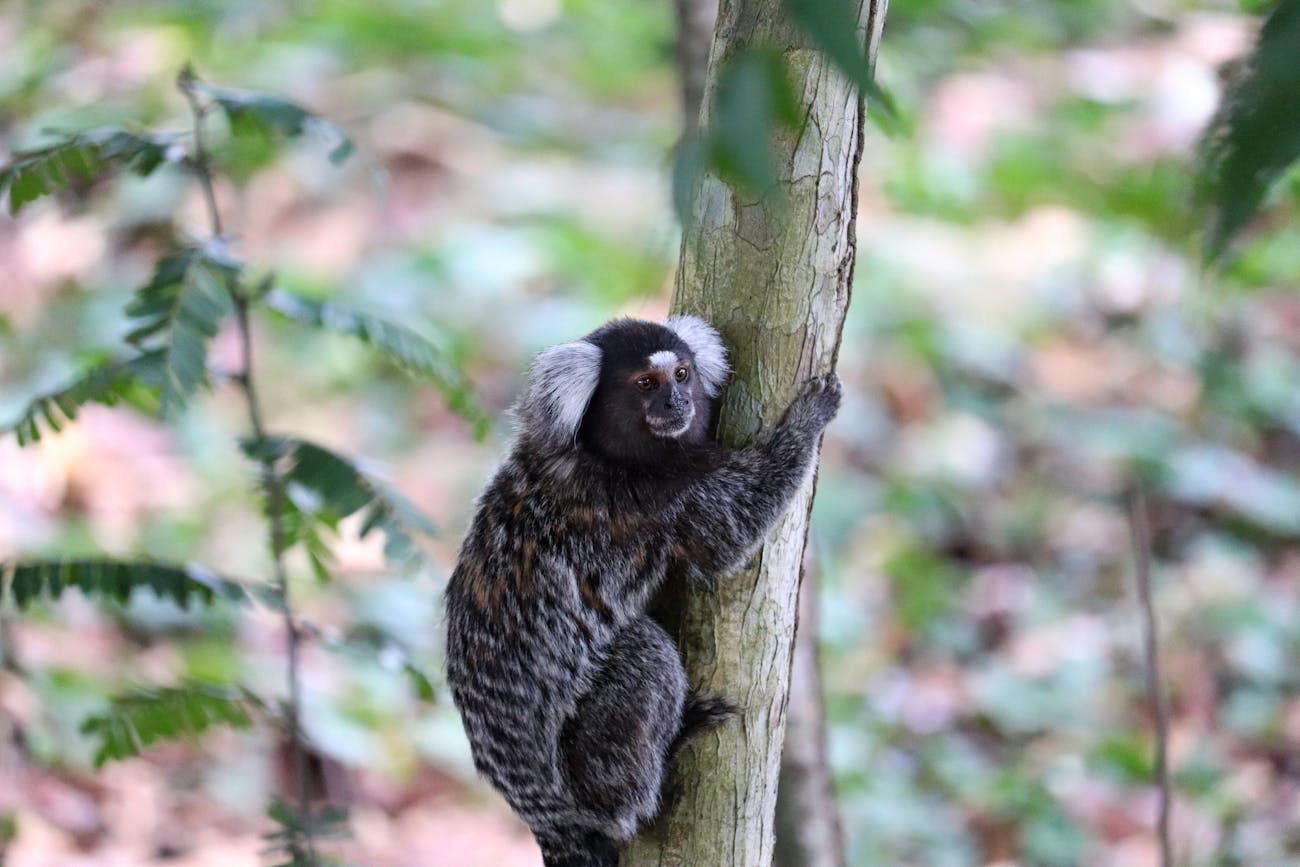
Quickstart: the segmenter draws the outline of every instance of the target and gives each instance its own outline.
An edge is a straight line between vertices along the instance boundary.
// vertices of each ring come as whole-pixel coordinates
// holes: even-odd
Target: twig
[[[279,598],[288,645],[287,675],[289,696],[286,710],[303,840],[309,865],[318,864],[312,827],[306,753],[300,721],[301,717],[300,648],[302,636],[293,614],[288,577],[283,558],[286,535],[283,516],[283,490],[274,465],[274,456],[266,455],[261,458],[262,484],[266,493],[275,586]],[[225,284],[234,308],[240,346],[241,364],[239,372],[231,375],[243,394],[253,436],[259,444],[266,441],[266,430],[255,383],[249,310],[249,297],[232,278]],[[197,79],[188,67],[179,76],[178,85],[188,102],[194,117],[194,149],[192,165],[207,204],[213,237],[220,240],[223,232],[208,151],[205,143],[203,123],[207,110],[196,90]]]
[[[189,104],[193,117],[194,150],[191,158],[194,170],[206,203],[213,234],[218,240],[224,235],[219,209],[217,204],[208,151],[206,145],[204,122],[209,109],[200,99],[196,88],[198,80],[190,66],[185,66],[178,79],[178,86]],[[232,296],[238,294],[232,289]]]
[[[25,680],[28,674],[18,657],[16,645],[13,639],[13,621],[8,612],[0,609],[0,671],[4,671],[21,681]],[[31,746],[24,725],[15,718],[10,722],[10,732],[13,745],[24,758],[31,758],[32,754]],[[0,587],[3,586],[4,573],[0,570]],[[3,833],[0,833],[0,843],[3,843]],[[0,864],[4,863],[0,857]]]
[[[1130,523],[1135,562],[1136,582],[1143,618],[1143,637],[1148,698],[1154,711],[1156,726],[1154,772],[1159,794],[1156,832],[1161,852],[1161,867],[1174,867],[1170,832],[1171,787],[1168,763],[1168,734],[1169,724],[1167,703],[1162,686],[1157,625],[1154,609],[1151,574],[1151,543],[1146,501],[1141,482],[1135,482],[1130,494]]]

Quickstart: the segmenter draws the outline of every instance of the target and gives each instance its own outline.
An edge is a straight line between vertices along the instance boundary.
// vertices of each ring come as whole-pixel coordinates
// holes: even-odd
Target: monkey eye
[[[680,366],[675,370],[674,377],[678,383],[685,382],[689,377],[689,369],[685,366]]]
[[[653,389],[656,384],[653,378],[648,376],[644,376],[636,380],[635,384],[641,391],[649,391]]]

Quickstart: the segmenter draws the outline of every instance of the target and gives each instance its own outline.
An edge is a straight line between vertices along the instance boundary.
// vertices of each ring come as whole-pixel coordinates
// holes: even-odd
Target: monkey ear
[[[718,332],[704,320],[696,316],[683,314],[669,317],[664,324],[689,346],[695,358],[695,369],[710,397],[716,397],[730,372],[727,360],[727,351]]]
[[[516,412],[525,434],[533,437],[545,444],[561,450],[573,445],[584,415],[599,381],[601,362],[601,349],[583,339],[548,348],[536,357],[531,368],[528,387],[518,403]]]

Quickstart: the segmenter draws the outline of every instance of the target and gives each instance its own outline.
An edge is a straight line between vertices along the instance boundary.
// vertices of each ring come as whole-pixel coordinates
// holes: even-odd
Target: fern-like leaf
[[[280,465],[279,479],[284,486],[295,521],[307,526],[297,526],[291,521],[288,543],[309,541],[314,528],[321,526],[336,530],[339,520],[359,512],[362,516],[361,537],[379,529],[385,536],[384,554],[388,561],[398,566],[414,566],[424,557],[415,537],[437,531],[412,503],[371,474],[364,471],[351,461],[318,445],[292,438],[267,438],[245,441],[244,450],[251,458]],[[326,578],[321,567],[317,577]]]
[[[1200,194],[1209,212],[1206,242],[1206,259],[1212,261],[1220,256],[1234,237],[1258,211],[1272,186],[1300,157],[1300,112],[1296,111],[1300,82],[1300,62],[1296,61],[1300,43],[1300,0],[1279,0],[1265,21],[1253,50],[1231,82],[1218,113],[1208,127],[1201,144]]]
[[[160,598],[172,600],[185,608],[193,602],[210,603],[218,599],[237,602],[247,599],[247,593],[240,585],[193,564],[173,565],[142,561],[122,561],[106,559],[61,559],[57,560],[20,562],[10,567],[7,582],[8,593],[21,610],[40,598],[58,598],[66,588],[76,588],[89,597],[109,598],[124,604],[137,588],[147,588]]]
[[[17,418],[0,426],[0,433],[14,431],[21,446],[39,441],[45,431],[57,433],[75,419],[80,408],[89,403],[113,405],[123,400],[146,411],[152,412],[156,409],[158,386],[161,381],[161,352],[148,352],[129,358],[106,361],[90,369],[69,385],[35,397]]]
[[[158,741],[197,737],[213,727],[223,725],[241,728],[249,727],[252,701],[238,690],[223,684],[198,681],[175,687],[144,687],[114,698],[107,712],[85,719],[81,731],[98,738],[99,744],[95,757],[95,765],[136,755],[145,747]]]
[[[187,404],[192,396],[207,380],[207,343],[216,333],[220,322],[231,310],[230,284],[239,276],[239,266],[218,249],[192,246],[175,249],[160,260],[150,283],[136,292],[126,310],[134,329],[126,336],[129,342],[143,349],[155,349],[161,356],[161,410],[164,416],[173,416]]]
[[[452,409],[474,425],[476,435],[481,436],[486,432],[487,420],[474,398],[474,389],[445,348],[411,330],[336,303],[307,299],[281,289],[272,289],[261,299],[268,309],[296,322],[355,337],[384,354],[398,365],[415,375],[429,380],[438,388]]]
[[[0,195],[7,193],[10,212],[15,215],[27,204],[45,195],[83,183],[89,183],[115,170],[124,168],[146,177],[178,153],[172,148],[180,139],[179,134],[142,134],[115,128],[106,128],[63,135],[45,147],[15,153],[10,161],[0,168]]]

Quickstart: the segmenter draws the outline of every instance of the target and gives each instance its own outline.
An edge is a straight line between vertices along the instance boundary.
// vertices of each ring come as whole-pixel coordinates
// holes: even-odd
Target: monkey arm
[[[780,516],[810,473],[821,433],[839,407],[841,390],[838,378],[833,373],[806,382],[781,423],[749,447],[732,451],[722,463],[684,493],[672,554],[674,562],[694,581],[733,572],[751,555]]]

